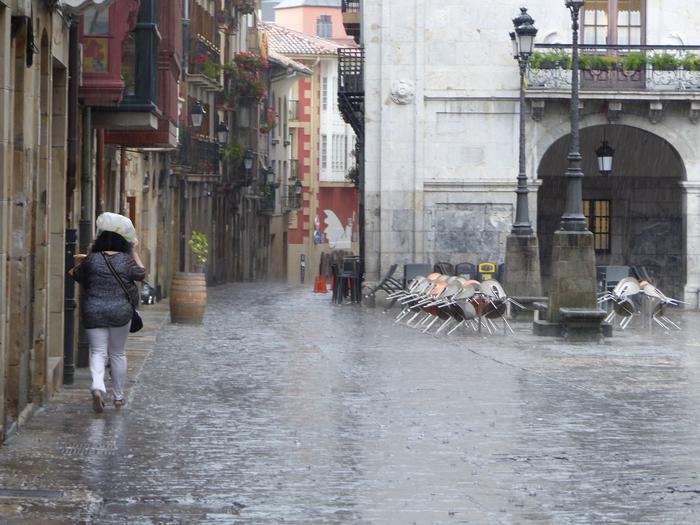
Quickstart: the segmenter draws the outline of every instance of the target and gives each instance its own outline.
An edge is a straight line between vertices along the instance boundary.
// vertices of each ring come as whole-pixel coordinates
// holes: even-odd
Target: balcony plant
[[[360,179],[359,181],[360,172],[359,174],[359,169],[357,165],[354,165],[348,172],[345,178],[350,182],[352,182],[355,187],[359,187]]]
[[[236,142],[230,142],[223,147],[222,152],[223,157],[226,162],[228,162],[231,167],[235,169],[239,167],[243,159],[245,152],[245,148],[240,144]]]
[[[237,107],[246,101],[254,103],[262,101],[266,97],[266,92],[263,74],[265,70],[269,68],[268,63],[260,56],[256,54],[248,52],[240,52],[235,54],[232,62],[222,67],[226,71],[228,80],[224,95],[225,100],[233,107]]]
[[[255,12],[256,5],[255,4],[255,0],[234,0],[234,4],[238,12],[242,14],[251,14]]]
[[[647,60],[646,54],[638,52],[636,53],[630,53],[625,55],[622,59],[622,68],[624,72],[634,72],[643,70],[646,66]]]
[[[260,133],[266,134],[276,127],[277,123],[277,115],[273,108],[268,108],[261,113],[260,118],[260,125],[259,129]]]
[[[660,53],[654,54],[649,58],[649,63],[655,71],[673,71],[677,70],[681,67],[682,61],[674,55],[667,53]]]
[[[202,53],[191,58],[190,63],[193,74],[202,74],[212,79],[217,80],[220,66],[214,63],[210,57],[203,53]]]
[[[534,69],[558,69],[556,68],[569,69],[571,66],[571,58],[568,54],[559,51],[559,52],[544,53],[534,52],[530,59],[530,67]]]

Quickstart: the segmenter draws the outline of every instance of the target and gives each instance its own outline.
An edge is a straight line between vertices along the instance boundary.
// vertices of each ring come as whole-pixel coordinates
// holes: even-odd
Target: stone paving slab
[[[0,451],[0,486],[6,490],[49,491],[0,494],[0,523],[84,523],[127,524],[186,523],[278,524],[487,524],[698,523],[700,504],[698,407],[700,399],[700,315],[694,311],[677,316],[686,330],[670,334],[631,327],[602,344],[573,344],[532,336],[529,324],[516,325],[516,336],[483,336],[465,332],[441,339],[393,323],[390,315],[355,305],[332,306],[330,297],[287,286],[250,283],[211,288],[204,326],[164,325],[151,352],[152,338],[138,347],[145,359],[140,375],[132,372],[128,408],[94,415],[87,399],[68,388],[31,420],[21,433]]]

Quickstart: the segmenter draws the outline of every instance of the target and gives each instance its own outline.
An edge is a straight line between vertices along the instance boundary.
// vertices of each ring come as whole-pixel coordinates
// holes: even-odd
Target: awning
[[[101,9],[107,7],[111,4],[113,0],[61,0],[60,4],[64,12],[73,15],[81,15],[86,9],[93,8]]]

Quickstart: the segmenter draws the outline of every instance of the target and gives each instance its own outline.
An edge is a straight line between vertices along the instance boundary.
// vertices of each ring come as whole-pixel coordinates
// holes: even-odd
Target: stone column
[[[684,290],[684,295],[681,299],[687,303],[686,307],[696,309],[700,306],[698,303],[700,286],[700,182],[680,182],[684,192],[683,207],[683,214],[685,218],[685,230],[686,244],[685,248],[686,266],[686,284]]]

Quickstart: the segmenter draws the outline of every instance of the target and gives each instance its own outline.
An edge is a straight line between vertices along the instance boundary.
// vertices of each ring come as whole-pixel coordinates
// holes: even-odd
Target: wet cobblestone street
[[[143,307],[147,329],[129,342],[130,376],[127,408],[93,414],[83,372],[78,386],[65,389],[0,450],[0,523],[66,523],[155,524],[159,523],[302,524],[692,524],[700,522],[700,358],[700,313],[691,312],[678,316],[685,330],[671,335],[631,328],[600,345],[566,345],[558,340],[533,337],[527,324],[516,325],[517,335],[482,337],[472,332],[437,338],[393,323],[393,315],[353,305],[332,306],[329,296],[283,285],[246,283],[210,288],[207,317],[203,326],[170,325],[163,307]]]

